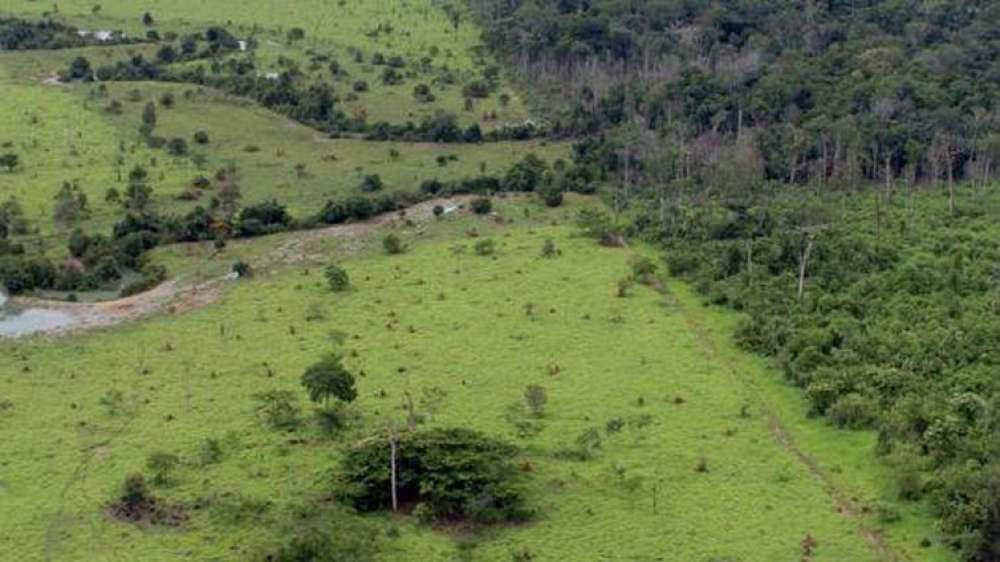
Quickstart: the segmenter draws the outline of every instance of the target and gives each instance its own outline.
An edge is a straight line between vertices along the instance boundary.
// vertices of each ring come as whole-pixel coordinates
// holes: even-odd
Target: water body
[[[78,321],[67,312],[40,308],[31,308],[20,310],[8,306],[8,297],[0,291],[0,338],[13,338],[69,327]]]

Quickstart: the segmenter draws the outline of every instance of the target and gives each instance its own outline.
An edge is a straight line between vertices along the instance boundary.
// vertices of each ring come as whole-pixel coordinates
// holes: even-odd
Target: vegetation
[[[991,342],[997,337],[996,284],[991,281],[998,250],[993,214],[970,209],[953,218],[940,199],[918,199],[910,211],[905,200],[886,201],[871,213],[852,198],[852,207],[838,213],[841,202],[782,196],[763,207],[705,207],[685,232],[671,232],[669,222],[649,227],[647,234],[667,240],[667,255],[671,270],[688,278],[714,302],[741,309],[748,316],[737,331],[737,339],[744,347],[774,358],[790,382],[802,388],[814,415],[824,415],[835,425],[848,429],[870,428],[878,431],[877,453],[899,468],[899,494],[913,501],[927,494],[937,507],[949,542],[969,559],[982,559],[1000,544],[992,515],[998,506],[977,491],[990,489],[1000,450],[993,447],[991,405],[997,394],[988,367],[1000,361]],[[649,264],[634,262],[634,275],[647,275]],[[992,208],[995,197],[982,204]]]
[[[159,3],[9,0],[0,15],[0,353],[0,550],[26,560],[182,559],[292,561],[656,559],[707,561],[864,561],[993,562],[1000,556],[1000,390],[997,386],[1000,238],[995,182],[1000,151],[998,6],[982,0],[809,2],[677,0],[520,2],[184,0]]]
[[[968,0],[927,5],[883,0],[824,3],[803,7],[781,2],[654,1],[635,3],[616,1],[512,2],[474,0],[474,12],[485,27],[485,39],[521,79],[547,99],[555,132],[571,135],[613,131],[602,143],[608,146],[601,153],[623,177],[622,191],[650,189],[684,191],[686,183],[736,190],[767,180],[798,184],[861,184],[867,182],[966,180],[980,184],[996,178],[1000,133],[994,94],[999,82],[995,62],[1000,46],[992,28],[1000,13],[998,5]]]
[[[532,513],[524,505],[523,494],[516,487],[519,471],[514,461],[516,447],[468,429],[433,429],[398,435],[393,445],[390,437],[380,436],[369,439],[351,450],[343,458],[340,477],[343,496],[361,511],[393,509],[397,502],[413,506],[413,514],[424,521],[450,521],[467,519],[475,523],[489,523],[526,520]],[[396,465],[387,469],[385,461],[394,446]]]

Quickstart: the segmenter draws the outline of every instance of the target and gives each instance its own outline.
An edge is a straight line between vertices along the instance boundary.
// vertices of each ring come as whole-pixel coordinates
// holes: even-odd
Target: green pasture
[[[340,514],[330,520],[331,527],[353,519],[382,530],[379,560],[509,560],[528,551],[537,560],[655,560],[768,562],[800,559],[803,538],[816,538],[815,561],[881,560],[859,529],[874,529],[902,559],[946,561],[947,553],[917,546],[935,534],[922,505],[898,506],[883,469],[871,461],[871,434],[842,432],[804,416],[805,405],[764,363],[735,350],[727,341],[735,316],[703,307],[686,287],[672,282],[662,291],[637,285],[625,299],[616,296],[617,281],[627,275],[634,250],[605,248],[577,235],[569,217],[585,202],[573,198],[567,207],[548,212],[531,200],[498,201],[499,215],[514,222],[462,214],[423,224],[392,227],[411,247],[405,255],[387,256],[380,249],[384,229],[357,239],[329,238],[312,248],[348,269],[354,289],[337,295],[326,289],[320,267],[300,265],[231,284],[216,304],[181,315],[164,315],[102,331],[61,339],[38,338],[0,345],[0,397],[10,403],[0,416],[0,551],[15,553],[17,560],[249,560],[281,540],[296,507],[329,505],[330,475],[344,447],[404,416],[405,393],[410,393],[428,427],[464,426],[507,438],[521,446],[529,502],[540,513],[534,522],[475,533],[419,527],[406,516]],[[291,434],[267,429],[254,417],[253,393],[271,389],[294,390],[308,412],[298,376],[321,353],[341,351],[358,377],[357,420],[334,440],[309,425]],[[147,456],[158,449],[179,455],[184,463],[169,484],[153,488],[158,497],[187,506],[188,521],[178,528],[145,528],[111,521],[103,511],[127,474],[143,470]],[[515,426],[524,389],[529,384],[545,386],[549,399],[538,435],[519,438]],[[590,461],[567,460],[557,454],[590,427],[601,435],[601,446]],[[779,417],[798,446],[818,468],[811,469],[774,437],[768,412]],[[855,516],[843,516],[817,469],[863,508]],[[208,437],[222,442],[222,461],[199,465],[199,449]],[[494,256],[477,256],[473,245],[486,238],[497,242]],[[902,512],[897,522],[881,522],[878,514],[891,507]],[[543,259],[540,248],[551,238],[561,255]],[[115,412],[106,399],[113,390],[123,394]],[[607,429],[620,419],[621,431]]]
[[[27,17],[51,17],[85,30],[122,30],[134,37],[142,37],[152,28],[161,34],[201,32],[210,25],[223,25],[239,38],[257,42],[257,48],[247,55],[254,57],[260,73],[280,72],[279,58],[293,61],[313,79],[333,83],[347,113],[366,115],[370,122],[387,121],[393,123],[415,122],[442,109],[456,114],[464,125],[479,122],[485,131],[509,122],[522,122],[530,116],[521,95],[503,84],[488,98],[475,100],[472,109],[466,109],[461,86],[481,77],[484,68],[496,63],[480,46],[480,32],[458,2],[454,5],[459,16],[457,30],[442,4],[428,0],[394,0],[387,2],[328,2],[321,0],[289,3],[270,0],[205,2],[187,1],[144,4],[122,1],[98,3],[77,1],[59,3],[57,12],[52,5],[32,1],[6,0],[0,3],[0,14]],[[123,59],[122,52],[139,52],[152,59],[157,46],[134,45],[126,47],[99,47],[30,53],[31,73],[9,71],[22,68],[21,53],[11,57],[7,74],[23,79],[64,69],[73,56],[84,55],[96,66]],[[398,55],[407,61],[402,85],[383,85],[380,74],[385,67],[371,64],[376,52],[387,58]],[[418,104],[412,93],[417,84],[429,84],[437,100]],[[310,64],[314,56],[324,56],[339,63],[347,75],[334,80],[328,69],[329,62]],[[368,91],[356,93],[358,100],[347,99],[359,79],[368,83]],[[289,40],[288,30],[298,27],[306,33],[302,40]],[[142,15],[148,11],[156,20],[153,26],[142,25]],[[502,105],[499,94],[506,93],[511,101]],[[355,52],[360,52],[361,62],[355,60]]]
[[[143,82],[106,84],[103,92],[97,85],[52,86],[9,84],[0,100],[0,144],[19,155],[22,163],[13,173],[0,172],[0,198],[16,197],[23,205],[33,233],[26,238],[59,253],[66,233],[77,226],[91,232],[106,232],[124,213],[120,204],[104,201],[109,187],[124,193],[130,169],[140,165],[147,168],[157,210],[181,214],[199,205],[208,206],[213,190],[201,190],[197,200],[178,200],[198,175],[212,179],[217,169],[236,165],[244,205],[275,199],[288,206],[293,215],[302,218],[317,212],[327,200],[355,193],[365,175],[378,174],[389,191],[416,191],[422,181],[434,178],[449,180],[488,174],[501,175],[511,164],[532,152],[550,161],[568,155],[568,145],[541,141],[479,144],[382,143],[351,139],[330,139],[320,133],[241,99],[187,85]],[[56,225],[52,215],[53,198],[65,181],[77,182],[87,195],[90,216],[78,224]],[[186,139],[190,154],[175,158],[162,149],[149,149],[140,137],[141,112],[148,101],[157,104],[157,136]],[[209,143],[201,146],[192,140],[196,130],[209,133]],[[106,110],[113,100],[122,103],[122,114],[113,114]],[[174,98],[173,108],[167,109],[161,99],[170,92]]]

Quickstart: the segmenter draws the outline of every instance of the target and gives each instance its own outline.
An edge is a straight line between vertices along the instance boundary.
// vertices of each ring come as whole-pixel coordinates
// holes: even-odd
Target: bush
[[[163,451],[154,451],[147,459],[147,467],[154,475],[153,479],[154,483],[162,485],[168,483],[172,472],[180,465],[180,460],[176,455]]]
[[[186,141],[182,138],[176,137],[178,138],[173,138],[168,141],[166,147],[169,154],[179,157],[188,154],[188,146]]]
[[[335,292],[341,292],[350,288],[350,282],[348,274],[345,269],[335,264],[332,264],[326,268],[325,275],[330,289]]]
[[[524,506],[524,499],[518,485],[522,473],[514,463],[518,450],[512,445],[470,429],[456,428],[425,430],[400,434],[397,440],[397,495],[403,505],[424,504],[426,520],[463,519],[482,524],[509,521],[525,521],[534,513]],[[386,466],[386,459],[390,458],[390,441],[389,436],[379,435],[359,443],[344,456],[338,478],[339,485],[338,495],[362,511],[384,510],[391,507],[390,472]]]
[[[492,200],[487,197],[479,197],[472,200],[470,206],[473,212],[480,215],[489,214],[492,210]]]
[[[476,242],[474,249],[476,254],[482,256],[489,256],[494,254],[496,246],[495,241],[491,239],[483,239]]]
[[[285,206],[274,200],[260,203],[243,208],[238,217],[238,235],[244,237],[250,237],[270,234],[284,230],[292,224],[292,218]]]
[[[247,263],[241,260],[239,260],[232,265],[231,271],[239,278],[247,278],[252,277],[253,273],[252,267]]]
[[[338,524],[333,526],[325,525],[317,525],[299,533],[275,551],[266,554],[260,558],[267,562],[372,562],[375,558],[376,549],[375,534],[372,530],[358,528],[354,525],[346,524],[348,516],[337,518]]]
[[[875,419],[875,409],[870,400],[856,393],[849,393],[840,397],[827,411],[828,416],[839,428],[860,429],[871,426]]]
[[[433,102],[436,98],[427,84],[419,84],[414,87],[413,96],[418,102],[427,103]]]
[[[541,255],[545,258],[551,258],[555,257],[560,254],[560,252],[552,239],[546,239],[543,245]]]
[[[267,425],[274,429],[287,430],[296,428],[300,423],[300,410],[293,392],[285,390],[273,390],[254,394],[253,398],[257,403],[256,413]]]
[[[370,193],[382,190],[384,188],[384,184],[378,173],[373,175],[365,175],[359,187],[360,190],[367,193]]]
[[[383,240],[383,248],[387,254],[394,255],[403,253],[406,249],[406,247],[399,236],[393,233],[389,233]]]
[[[470,82],[463,86],[462,93],[463,97],[468,98],[485,98],[489,97],[490,91],[489,85],[482,81],[476,81]]]
[[[645,256],[633,256],[630,261],[630,265],[632,272],[632,277],[639,282],[648,285],[654,283],[656,278],[657,265],[649,258]]]
[[[209,143],[209,136],[207,132],[203,130],[199,130],[194,133],[193,137],[194,143],[201,145],[205,145]]]
[[[564,194],[558,187],[549,187],[540,192],[540,195],[544,203],[547,207],[554,208],[561,206],[564,199]]]
[[[120,290],[120,297],[126,297],[138,294],[149,290],[159,285],[162,281],[166,279],[166,269],[161,266],[159,267],[150,267],[144,270],[142,278],[127,285]]]
[[[110,509],[112,516],[121,520],[134,522],[154,520],[158,512],[157,499],[150,494],[143,475],[138,473],[130,475],[124,480],[120,496]]]

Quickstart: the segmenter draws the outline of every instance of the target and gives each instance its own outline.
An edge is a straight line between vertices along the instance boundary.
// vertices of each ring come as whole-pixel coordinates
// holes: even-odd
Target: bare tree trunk
[[[742,100],[738,102],[737,118],[737,141],[741,140],[742,136],[743,120],[743,111]]]
[[[955,212],[955,192],[954,175],[951,149],[950,145],[946,147],[947,162],[946,160],[949,195],[949,211],[953,216]]]
[[[807,268],[807,264],[813,247],[814,241],[812,237],[808,237],[805,248],[800,251],[800,262],[797,295],[797,299],[801,301],[804,290],[804,284]]]

